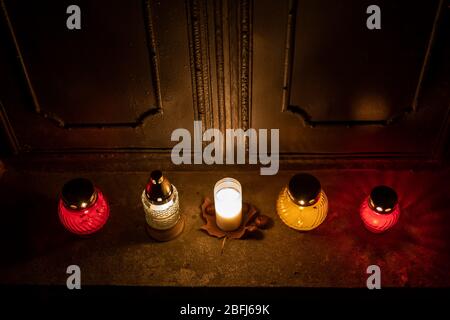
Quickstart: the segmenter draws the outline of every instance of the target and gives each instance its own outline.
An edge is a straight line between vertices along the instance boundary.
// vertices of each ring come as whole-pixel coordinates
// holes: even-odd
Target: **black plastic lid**
[[[149,181],[146,186],[146,195],[149,200],[154,203],[159,204],[163,204],[170,201],[171,197],[173,193],[173,189],[171,184],[169,180],[163,175],[162,171],[158,170],[155,170],[151,172]]]
[[[321,185],[318,179],[312,175],[304,173],[300,173],[293,176],[290,180],[288,186],[288,192],[291,199],[296,203],[301,206],[309,206],[315,204],[319,200],[321,189]]]
[[[77,178],[69,181],[62,187],[61,197],[64,204],[67,207],[74,210],[78,210],[87,208],[93,205],[97,198],[97,194],[95,188],[93,184],[90,180],[83,178]]]
[[[391,188],[387,186],[382,185],[374,188],[370,194],[369,205],[372,209],[381,214],[389,214],[393,210],[396,205],[398,201],[397,193]]]

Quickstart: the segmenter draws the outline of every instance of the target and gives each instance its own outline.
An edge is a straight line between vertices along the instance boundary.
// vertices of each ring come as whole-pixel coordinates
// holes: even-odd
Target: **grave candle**
[[[360,215],[366,228],[373,233],[381,233],[392,227],[399,220],[400,210],[398,204],[398,200],[396,192],[392,188],[385,186],[377,186],[372,191],[369,197],[366,198],[363,202],[360,209]]]
[[[236,179],[230,178],[224,178],[217,182],[214,188],[214,200],[217,226],[224,231],[233,231],[240,227],[242,220],[242,189],[240,183]]]
[[[102,192],[92,184],[90,180],[82,178],[78,178],[69,181],[64,185],[60,196],[58,208],[59,216],[61,222],[67,230],[75,234],[82,235],[88,235],[96,232],[102,228],[108,219],[110,210],[106,199]]]

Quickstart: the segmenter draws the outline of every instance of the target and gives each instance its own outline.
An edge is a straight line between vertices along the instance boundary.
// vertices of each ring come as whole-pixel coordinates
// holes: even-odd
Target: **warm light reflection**
[[[383,96],[375,94],[366,93],[365,95],[357,97],[352,101],[352,113],[353,119],[361,120],[365,120],[384,119],[388,118],[391,112],[390,108]]]
[[[448,231],[448,184],[450,173],[423,171],[397,170],[364,170],[359,171],[343,170],[331,172],[328,176],[324,174],[328,181],[327,194],[330,198],[335,199],[330,207],[332,213],[324,228],[316,229],[320,235],[332,237],[336,252],[348,268],[352,270],[363,270],[373,263],[375,256],[380,267],[386,266],[391,272],[383,275],[383,284],[394,286],[443,286],[442,279],[448,278]],[[401,213],[400,221],[393,227],[392,232],[388,232],[380,236],[367,231],[362,222],[358,217],[362,202],[370,193],[373,187],[380,184],[392,186],[398,194]],[[410,270],[417,270],[418,264],[423,271],[434,276],[426,279],[425,274],[421,273],[412,278]]]

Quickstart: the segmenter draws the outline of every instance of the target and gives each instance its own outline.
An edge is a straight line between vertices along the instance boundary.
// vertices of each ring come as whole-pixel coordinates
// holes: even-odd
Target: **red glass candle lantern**
[[[365,199],[360,208],[360,215],[367,229],[372,232],[377,233],[383,232],[390,228],[397,223],[400,213],[397,194],[392,188],[385,186],[377,186],[372,191],[369,197]]]
[[[93,185],[91,181],[83,178],[78,178],[68,181],[63,187],[59,201],[59,216],[60,220],[66,229],[73,233],[80,235],[88,235],[94,233],[102,228],[108,219],[109,215],[109,206],[104,196],[100,190]]]

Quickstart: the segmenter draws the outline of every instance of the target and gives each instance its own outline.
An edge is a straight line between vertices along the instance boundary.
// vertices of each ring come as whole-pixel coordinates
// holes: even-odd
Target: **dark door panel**
[[[192,128],[193,114],[189,67],[189,49],[186,32],[186,21],[183,1],[173,1],[169,4],[137,0],[129,1],[29,1],[5,1],[3,6],[5,33],[11,41],[5,44],[11,50],[2,53],[2,65],[8,72],[8,79],[3,87],[2,100],[22,150],[108,149],[167,148],[171,146],[170,135],[175,128],[182,127]],[[66,7],[76,3],[81,9],[81,30],[69,30],[66,26]]]
[[[442,144],[443,132],[448,122],[449,98],[448,91],[449,67],[445,54],[449,55],[448,34],[448,10],[442,1],[380,1],[376,3],[381,9],[381,30],[370,30],[366,27],[367,7],[373,3],[369,1],[330,1],[296,0],[275,2],[267,1],[255,1],[253,33],[253,91],[252,126],[258,128],[280,128],[280,152],[297,156],[301,155],[332,156],[348,155],[390,157],[407,156],[433,157]]]
[[[289,105],[300,107],[315,121],[381,120],[390,118],[414,107],[416,90],[418,89],[420,77],[436,15],[439,1],[376,1],[381,11],[381,30],[369,30],[366,25],[366,20],[369,16],[365,10],[374,2],[358,0],[341,2],[303,0],[298,2],[295,30],[295,45],[293,55]]]

